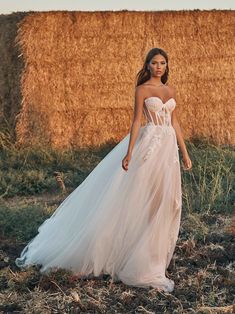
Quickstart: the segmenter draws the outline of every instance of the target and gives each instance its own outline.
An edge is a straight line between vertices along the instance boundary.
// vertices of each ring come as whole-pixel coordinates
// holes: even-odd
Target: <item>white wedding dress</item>
[[[147,121],[145,125],[140,128],[138,136],[134,146],[128,171],[124,170],[121,165],[123,159],[127,152],[130,132],[114,147],[77,188],[62,202],[49,219],[45,220],[38,230],[38,234],[29,242],[15,262],[17,266],[24,268],[36,264],[40,265],[40,272],[44,273],[61,268],[72,270],[74,274],[99,276],[101,274],[110,274],[113,281],[121,280],[124,284],[140,287],[154,287],[169,292],[173,291],[175,282],[165,276],[165,272],[172,258],[178,236],[181,214],[182,198],[180,164],[176,134],[171,122],[171,114],[176,105],[175,99],[171,98],[165,103],[158,97],[150,97],[145,99],[143,111]]]

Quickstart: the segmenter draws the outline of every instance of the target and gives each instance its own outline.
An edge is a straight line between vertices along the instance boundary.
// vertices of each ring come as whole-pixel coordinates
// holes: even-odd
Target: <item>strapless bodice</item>
[[[162,99],[156,96],[151,96],[153,97],[149,97],[144,100],[144,113],[148,122],[149,123],[160,126],[171,126],[171,114],[174,109],[176,105],[176,100],[172,97],[169,99],[164,103],[163,103]]]
[[[176,102],[174,98],[172,98],[168,99],[164,104],[161,99],[162,98],[160,98],[156,96],[152,96],[145,99],[145,103],[149,110],[154,111],[159,111],[165,108],[169,110],[171,112],[175,108],[176,104]]]

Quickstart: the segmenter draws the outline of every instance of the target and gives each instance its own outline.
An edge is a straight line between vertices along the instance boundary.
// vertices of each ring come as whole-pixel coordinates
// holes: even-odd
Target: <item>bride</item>
[[[86,178],[58,207],[50,218],[46,219],[38,229],[38,233],[27,245],[16,260],[16,265],[21,268],[26,268],[32,265],[39,265],[41,274],[61,268],[70,270],[80,278],[89,275],[98,276],[102,274],[109,274],[113,281],[121,280],[124,284],[139,287],[152,287],[168,292],[174,291],[174,281],[166,277],[165,273],[172,258],[178,236],[181,214],[182,199],[181,184],[181,179],[178,144],[181,150],[183,161],[183,170],[189,170],[192,166],[176,115],[176,91],[174,87],[166,84],[169,72],[168,57],[165,51],[159,48],[153,48],[148,52],[142,69],[138,72],[135,93],[134,114],[130,132],[108,153]],[[141,126],[142,113],[146,119],[146,124]]]

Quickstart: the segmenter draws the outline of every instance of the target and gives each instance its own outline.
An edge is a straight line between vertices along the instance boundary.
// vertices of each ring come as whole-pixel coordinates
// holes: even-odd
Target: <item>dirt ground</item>
[[[11,237],[1,237],[0,248],[0,313],[235,313],[235,265],[234,261],[235,251],[234,235],[235,231],[235,216],[229,217],[216,214],[212,215],[204,214],[185,214],[182,217],[180,232],[173,258],[167,271],[167,276],[175,281],[175,290],[171,293],[160,292],[153,288],[138,288],[125,285],[121,282],[111,283],[111,277],[107,275],[80,279],[68,271],[62,270],[52,273],[48,276],[40,274],[38,267],[32,267],[25,271],[19,270],[14,263],[15,258],[19,255],[26,243]],[[34,198],[28,198],[27,202],[33,202]],[[57,197],[54,202],[61,202]]]

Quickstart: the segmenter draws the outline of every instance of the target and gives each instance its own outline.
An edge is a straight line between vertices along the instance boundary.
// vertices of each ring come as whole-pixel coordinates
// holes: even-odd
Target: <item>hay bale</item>
[[[99,12],[53,12],[33,13],[26,16],[21,23],[17,39],[21,47],[26,62],[22,78],[22,109],[18,117],[16,128],[18,145],[46,145],[61,149],[72,147],[83,147],[102,144],[111,139],[117,141],[124,137],[129,130],[133,113],[134,101],[135,76],[141,67],[146,54],[152,47],[160,47],[167,51],[169,56],[170,77],[168,82],[178,89],[178,114],[185,139],[203,136],[209,138],[219,144],[235,144],[235,139],[232,135],[234,106],[235,95],[231,91],[235,71],[233,42],[235,16],[234,11],[221,10],[203,11],[190,11],[140,12],[133,11]]]
[[[16,123],[15,118],[20,110],[21,106],[21,87],[20,82],[21,76],[21,72],[24,66],[22,57],[20,55],[19,47],[15,41],[16,35],[17,37],[18,24],[28,13],[14,13],[9,15],[0,15],[0,85],[0,130],[3,131],[7,130],[14,135],[15,125]]]

